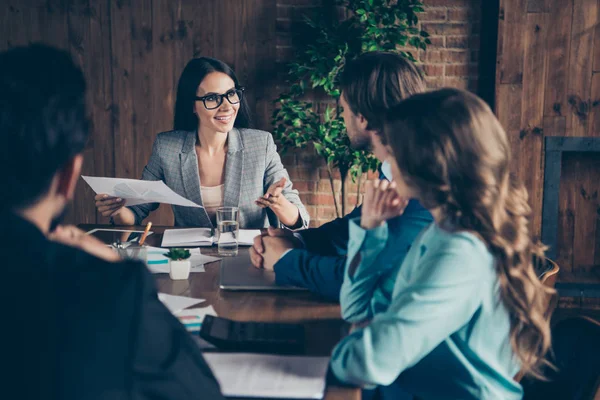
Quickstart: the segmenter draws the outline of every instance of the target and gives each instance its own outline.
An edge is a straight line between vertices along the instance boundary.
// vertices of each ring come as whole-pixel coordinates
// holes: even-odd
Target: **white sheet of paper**
[[[214,236],[211,236],[211,228],[187,228],[185,229],[168,229],[164,232],[161,246],[165,247],[182,246],[210,246],[216,242]],[[249,246],[253,245],[254,238],[260,235],[262,231],[255,229],[240,229],[238,236],[238,245],[245,246]]]
[[[321,399],[324,394],[326,384],[325,380],[329,361],[328,357],[281,356],[277,355],[238,353],[204,353],[204,358],[212,370],[225,396],[238,397],[281,398],[298,399]]]
[[[238,241],[238,245],[243,245],[252,246],[254,242],[254,238],[257,236],[261,235],[261,231],[256,229],[240,229],[239,232]]]
[[[202,308],[185,309],[175,313],[176,316],[196,316],[201,318],[202,320],[207,315],[217,316],[217,314],[215,310],[212,305]]]
[[[158,298],[172,313],[176,313],[188,307],[205,301],[204,299],[198,299],[181,296],[176,296],[163,293],[158,293]]]
[[[217,316],[216,312],[212,305],[202,308],[188,309],[180,311],[174,314],[186,328],[189,332],[199,332],[205,317],[208,315]]]
[[[135,205],[149,203],[160,203],[199,208],[203,208],[171,190],[163,181],[151,181],[131,179],[81,176],[97,194],[105,193],[111,196],[122,198],[126,200],[126,205]]]
[[[212,246],[213,242],[213,239],[210,228],[188,228],[186,229],[168,229],[164,231],[162,242],[161,246],[165,247],[182,246]]]

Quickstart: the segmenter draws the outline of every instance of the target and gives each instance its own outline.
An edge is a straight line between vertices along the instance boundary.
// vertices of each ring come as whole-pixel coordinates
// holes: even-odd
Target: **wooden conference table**
[[[220,317],[243,321],[288,322],[304,324],[306,329],[306,355],[329,356],[334,346],[348,332],[348,325],[341,319],[339,305],[324,301],[317,296],[308,292],[278,292],[226,291],[219,289],[220,261],[205,265],[205,273],[192,273],[188,280],[172,281],[167,274],[155,274],[158,291],[175,295],[206,299],[206,302],[195,306],[205,306],[212,305]],[[360,400],[360,389],[331,386],[327,390],[324,400]],[[151,226],[153,234],[148,236],[146,241],[148,245],[160,247],[164,230],[172,227]],[[144,230],[142,226],[128,227],[84,224],[78,226],[85,231],[96,229],[113,229]],[[122,238],[119,232],[103,232],[96,235],[108,244]],[[216,247],[201,247],[202,254],[218,256]],[[239,253],[248,251],[248,247],[239,247]]]

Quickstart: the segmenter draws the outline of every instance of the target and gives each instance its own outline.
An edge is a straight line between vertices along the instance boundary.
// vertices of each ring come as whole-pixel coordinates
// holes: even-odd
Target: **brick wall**
[[[482,0],[424,0],[425,12],[419,16],[421,28],[429,32],[432,44],[428,46],[427,51],[419,51],[417,57],[426,75],[428,87],[433,88],[449,86],[467,89],[477,93],[478,75],[479,38]],[[299,190],[302,199],[312,217],[311,226],[318,226],[334,218],[335,211],[330,182],[325,164],[311,149],[288,152],[282,159],[289,172],[295,188]],[[277,0],[277,61],[285,72],[285,64],[291,60],[295,51],[292,39],[293,30],[296,22],[301,20],[303,15],[315,12],[322,4],[322,0]],[[356,194],[358,183],[353,183],[348,178],[346,212],[351,211],[362,199]],[[339,198],[341,184],[338,174],[334,184],[337,197]]]

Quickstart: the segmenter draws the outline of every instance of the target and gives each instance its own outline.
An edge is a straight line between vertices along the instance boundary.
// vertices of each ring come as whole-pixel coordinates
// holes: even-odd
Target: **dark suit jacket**
[[[284,285],[294,285],[307,288],[313,292],[333,301],[339,301],[339,295],[343,281],[349,235],[349,219],[361,217],[361,207],[358,207],[345,217],[336,219],[318,228],[299,231],[305,243],[305,249],[295,249],[290,251],[276,263],[274,267],[277,283]],[[410,246],[406,246],[406,242],[412,243],[422,229],[430,224],[433,220],[431,214],[415,200],[411,200],[402,215],[387,222],[391,233],[390,238],[396,238],[400,262],[406,254]]]
[[[76,249],[51,242],[32,224],[12,214],[1,213],[0,241],[3,269],[2,306],[3,310],[2,359],[5,366],[1,391],[5,394],[14,393],[13,398],[36,399],[222,399],[219,387],[194,340],[158,299],[152,277],[143,264],[135,262],[109,263]]]

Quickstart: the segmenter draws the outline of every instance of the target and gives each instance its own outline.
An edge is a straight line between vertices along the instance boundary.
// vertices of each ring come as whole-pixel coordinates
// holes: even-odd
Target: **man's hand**
[[[58,226],[53,232],[49,234],[48,238],[53,241],[69,246],[78,248],[94,256],[110,262],[116,262],[121,260],[118,254],[96,238],[73,226]]]
[[[387,220],[393,218],[402,214],[409,201],[400,198],[397,192],[395,183],[390,183],[386,180],[377,180],[373,181],[367,181],[365,185],[365,191],[362,209],[361,222],[362,229],[372,229],[377,227]]]
[[[291,231],[282,229],[269,228],[265,234],[254,238],[254,244],[250,251],[251,260],[253,265],[258,268],[264,268],[272,271],[275,264],[286,250],[296,248],[301,248],[302,244],[293,234]]]

